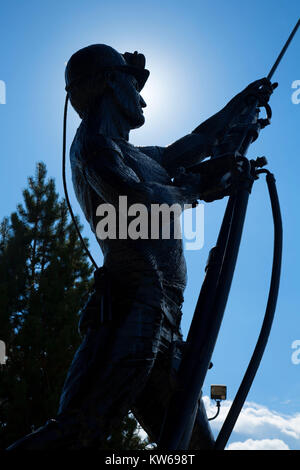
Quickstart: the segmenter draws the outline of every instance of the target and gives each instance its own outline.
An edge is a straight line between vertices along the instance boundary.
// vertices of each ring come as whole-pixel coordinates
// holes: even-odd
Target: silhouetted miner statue
[[[158,441],[165,413],[184,345],[180,329],[181,311],[186,280],[186,267],[181,239],[151,239],[109,238],[98,241],[104,256],[104,266],[95,272],[95,289],[81,315],[79,327],[83,340],[71,364],[62,392],[57,416],[35,432],[16,442],[8,449],[67,449],[100,448],[115,428],[130,409],[154,441]],[[75,52],[66,66],[66,87],[71,103],[82,120],[72,144],[70,154],[74,189],[82,210],[94,233],[99,219],[96,215],[97,207],[105,202],[111,204],[119,211],[119,196],[127,196],[128,207],[135,203],[143,203],[149,210],[152,204],[195,204],[210,183],[197,174],[189,174],[188,169],[212,154],[212,147],[217,145],[222,132],[243,110],[249,91],[265,98],[271,91],[264,80],[256,81],[234,98],[218,113],[207,120],[188,135],[167,147],[136,147],[128,142],[130,130],[142,126],[144,122],[143,109],[146,105],[140,93],[150,73],[145,68],[145,59],[142,54],[120,53],[107,45],[93,45]],[[200,398],[199,410],[191,442],[191,449],[209,449],[213,441],[203,404]],[[175,215],[170,224],[179,223]]]

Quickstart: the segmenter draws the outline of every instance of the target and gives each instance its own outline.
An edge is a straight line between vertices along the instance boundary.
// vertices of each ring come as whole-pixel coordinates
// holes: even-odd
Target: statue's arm
[[[162,164],[166,168],[171,176],[175,175],[178,168],[188,168],[197,164],[210,155],[210,143],[207,137],[204,133],[196,133],[192,132],[166,147],[165,146]]]
[[[264,78],[256,81],[252,83],[228,102],[225,107],[205,121],[190,133],[172,144],[165,148],[163,159],[164,165],[172,176],[176,174],[176,170],[181,167],[188,168],[198,164],[205,158],[211,156],[213,147],[218,145],[222,139],[225,131],[240,115],[246,111],[249,104],[249,97],[256,97],[260,107],[268,102],[270,96],[276,84],[272,86],[268,79]]]
[[[187,185],[177,186],[173,185],[170,179],[170,184],[162,184],[154,181],[147,182],[141,181],[136,173],[126,163],[122,155],[113,149],[102,148],[93,146],[93,150],[89,158],[84,161],[82,166],[82,170],[87,181],[98,195],[105,201],[117,206],[119,196],[127,196],[129,205],[137,203],[145,204],[149,209],[151,204],[160,204],[165,203],[170,205],[177,203],[182,205],[187,204],[192,204],[200,198],[200,192],[196,185],[191,186]]]
[[[192,133],[183,137],[170,145],[166,147],[152,146],[154,147],[138,147],[141,151],[149,156],[167,169],[171,176],[175,174],[177,169],[180,167],[188,168],[198,163],[208,155],[207,146],[205,142],[205,137]]]
[[[157,146],[140,146],[138,147],[140,151],[148,156],[154,160],[158,163],[163,166],[164,161],[164,157],[165,147]]]
[[[171,175],[175,175],[178,168],[189,168],[198,164],[207,157],[211,156],[213,147],[218,144],[220,138],[224,130],[230,123],[235,115],[234,107],[229,103],[225,107],[202,123],[189,134],[181,138],[165,148],[163,159],[163,163],[165,167]]]

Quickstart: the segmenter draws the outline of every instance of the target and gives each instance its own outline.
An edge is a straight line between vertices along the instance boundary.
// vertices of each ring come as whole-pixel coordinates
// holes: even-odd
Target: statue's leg
[[[67,376],[61,397],[59,411],[56,419],[12,445],[9,449],[55,449],[59,448],[76,449],[88,447],[95,447],[100,448],[114,426],[124,417],[131,407],[136,397],[145,386],[159,349],[162,312],[155,307],[135,301],[131,305],[129,313],[126,313],[127,307],[122,303],[125,314],[119,313],[117,320],[103,324],[97,329],[89,329],[80,347],[75,355]]]
[[[101,443],[108,437],[111,430],[128,412],[140,392],[145,386],[159,350],[162,313],[151,306],[135,302],[125,320],[114,329],[110,330],[104,342],[99,345],[96,332],[90,332],[90,337],[87,341],[96,343],[90,350],[92,354],[85,363],[89,367],[83,381],[80,372],[82,360],[75,360],[71,368],[63,390],[58,417],[63,416],[76,409],[80,411],[80,425],[79,446],[95,442]]]
[[[162,429],[164,415],[165,415],[170,397],[175,385],[176,375],[180,361],[184,344],[178,335],[173,333],[171,327],[167,325],[167,321],[165,319],[163,328],[165,341],[160,343],[165,345],[165,350],[159,353],[146,386],[138,396],[133,409],[134,414],[142,426],[149,435],[151,440],[157,443]],[[214,442],[214,438],[211,431],[202,399],[200,397],[198,410],[192,435],[190,445],[190,449],[197,450],[203,450],[212,449]],[[173,343],[169,340],[172,338]]]

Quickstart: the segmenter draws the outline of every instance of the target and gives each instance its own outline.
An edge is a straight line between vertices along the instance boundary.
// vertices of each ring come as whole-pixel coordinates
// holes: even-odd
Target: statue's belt
[[[179,328],[182,314],[181,307],[183,300],[181,290],[168,286],[163,287],[156,277],[147,277],[143,278],[138,288],[131,287],[131,289],[118,284],[112,279],[107,269],[103,266],[94,272],[94,288],[81,312],[78,328],[81,335],[85,334],[88,328],[96,329],[105,323],[113,322],[119,318],[120,312],[128,311],[136,302],[143,304],[162,312],[171,328],[177,331]]]

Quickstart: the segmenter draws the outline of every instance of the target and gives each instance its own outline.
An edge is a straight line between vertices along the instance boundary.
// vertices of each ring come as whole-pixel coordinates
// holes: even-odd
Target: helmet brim
[[[140,92],[143,88],[150,74],[149,70],[133,66],[127,65],[117,65],[115,66],[109,66],[103,67],[98,70],[100,75],[101,74],[106,71],[120,71],[127,74],[134,76],[136,78],[138,85],[138,91]],[[92,77],[90,74],[85,74],[69,82],[65,88],[67,92],[71,91],[73,86],[78,86],[86,80]]]

